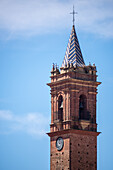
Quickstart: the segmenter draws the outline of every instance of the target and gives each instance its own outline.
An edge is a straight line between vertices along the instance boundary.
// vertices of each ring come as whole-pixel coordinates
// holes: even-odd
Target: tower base
[[[85,131],[81,130],[69,129],[70,130],[65,130],[54,132],[47,133],[50,138],[51,142],[49,143],[51,144],[50,163],[51,163],[50,168],[52,170],[97,170],[97,136],[101,133],[99,132]],[[62,137],[64,142],[64,145],[62,150],[60,151],[57,150],[56,145],[56,141],[58,137]]]

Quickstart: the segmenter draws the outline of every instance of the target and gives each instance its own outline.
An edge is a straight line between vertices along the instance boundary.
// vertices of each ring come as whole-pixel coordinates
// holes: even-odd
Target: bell
[[[81,101],[80,106],[81,110],[83,107],[83,103]]]
[[[63,100],[61,103],[60,109],[63,109]]]

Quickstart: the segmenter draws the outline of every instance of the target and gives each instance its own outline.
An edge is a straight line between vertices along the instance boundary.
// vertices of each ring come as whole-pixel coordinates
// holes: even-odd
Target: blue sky
[[[51,0],[53,1],[45,0],[19,0],[1,0],[0,3],[0,83],[0,161],[0,170],[49,170],[49,138],[45,133],[49,131],[50,115],[50,88],[45,84],[51,81],[49,77],[53,62],[61,66],[72,27],[72,16],[68,14],[72,11],[73,3],[78,14],[76,16],[76,30],[83,55],[86,65],[90,62],[96,64],[98,73],[98,81],[102,82],[98,89],[97,106],[97,115],[98,131],[103,132],[98,138],[98,170],[113,170],[113,163],[112,165],[113,150],[112,143],[113,139],[113,124],[112,122],[113,118],[112,107],[113,103],[112,99],[113,93],[113,45],[113,0],[71,0],[67,1]]]

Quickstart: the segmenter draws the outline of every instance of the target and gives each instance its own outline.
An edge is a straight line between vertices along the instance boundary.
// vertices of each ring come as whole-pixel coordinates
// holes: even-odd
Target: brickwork
[[[69,135],[64,135],[62,136],[64,140],[64,146],[62,150],[60,151],[57,150],[56,146],[56,142],[57,136],[53,137],[51,137],[51,153],[50,155],[51,159],[51,163],[50,161],[51,165],[51,170],[69,170],[70,168],[70,140]]]
[[[71,143],[70,141],[71,149],[71,170],[96,170],[97,168],[97,159],[96,155],[97,151],[96,136],[84,135],[73,134],[70,138],[71,138]]]
[[[82,129],[81,122],[82,121],[79,121],[80,116],[79,113],[79,104],[80,96],[85,94],[87,102],[86,100],[87,105],[86,107],[87,109],[85,114],[89,115],[89,119],[90,123],[86,128],[86,130],[90,130],[95,131],[97,130],[96,117],[96,101],[97,87],[100,83],[96,81],[96,74],[90,74],[90,72],[91,70],[89,69],[93,69],[94,71],[91,72],[95,72],[95,66],[94,68],[91,68],[91,66],[86,66],[87,70],[90,70],[88,73],[84,73],[84,69],[82,68],[77,68],[77,71],[75,68],[75,71],[73,70],[68,69],[68,71],[64,73],[57,71],[57,74],[56,74],[52,72],[51,81],[52,82],[48,84],[51,88],[51,130],[52,132],[57,131],[60,129],[67,129],[69,128]],[[58,111],[58,101],[59,95],[62,95],[63,99],[63,122],[59,126]],[[58,125],[57,123],[58,121]]]
[[[47,134],[50,136],[50,144],[51,152],[50,154],[51,170],[97,170],[97,137],[99,133],[97,133],[96,114],[96,104],[97,86],[101,83],[96,81],[96,66],[84,66],[86,67],[69,68],[71,67],[65,68],[61,68],[61,71],[58,70],[58,68],[53,68],[51,74],[51,83],[48,83],[51,89],[51,116],[50,133]],[[56,141],[58,137],[62,137],[64,142],[64,146],[62,150],[58,151],[56,147]],[[62,112],[63,116],[59,116],[59,107],[60,109],[59,100],[61,95],[63,100]],[[82,110],[83,104],[84,106],[84,110]],[[79,114],[83,114],[82,116]],[[62,117],[62,119],[59,118]]]
[[[51,151],[50,155],[51,159],[51,170],[57,170],[55,169],[62,170],[69,170],[67,169],[74,170],[96,170],[97,168],[97,135],[99,135],[99,133],[95,132],[88,132],[77,130],[71,130],[67,131],[60,131],[57,133],[48,133],[48,134],[51,138]],[[59,136],[63,138],[64,142],[64,146],[62,150],[60,151],[57,150],[56,145],[56,141]]]

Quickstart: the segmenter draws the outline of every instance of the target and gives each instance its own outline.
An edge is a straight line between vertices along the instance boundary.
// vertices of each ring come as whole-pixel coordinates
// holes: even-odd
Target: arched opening
[[[62,95],[60,95],[58,101],[58,119],[59,121],[63,121],[63,99]]]
[[[79,119],[88,120],[89,120],[89,115],[87,111],[87,99],[85,95],[80,95],[79,100]]]

